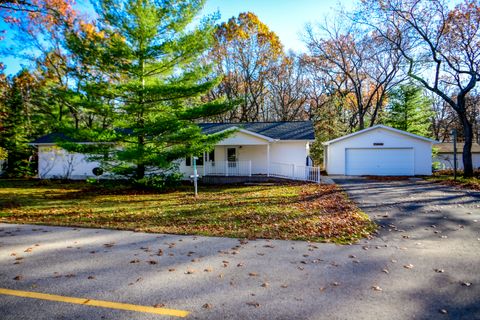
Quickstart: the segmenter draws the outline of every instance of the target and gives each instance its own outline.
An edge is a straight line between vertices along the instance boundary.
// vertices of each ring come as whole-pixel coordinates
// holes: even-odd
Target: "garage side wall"
[[[327,172],[331,175],[345,175],[345,161],[346,149],[351,148],[367,148],[371,149],[394,148],[413,148],[414,152],[414,175],[431,175],[432,171],[432,153],[431,155],[432,146],[430,142],[418,139],[390,131],[382,128],[374,130],[335,142],[327,146]],[[375,144],[384,144],[382,145],[373,145]]]

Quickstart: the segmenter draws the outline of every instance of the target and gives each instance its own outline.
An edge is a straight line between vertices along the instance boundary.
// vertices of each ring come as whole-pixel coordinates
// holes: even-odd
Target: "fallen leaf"
[[[472,284],[469,282],[462,282],[462,285],[468,287],[470,287]]]
[[[444,273],[445,272],[444,269],[435,269],[433,270],[437,273]]]
[[[258,273],[254,272],[250,272],[249,275],[250,276],[258,276]]]
[[[445,309],[440,309],[439,312],[443,314],[448,314],[448,311]]]
[[[387,274],[389,274],[389,270],[388,269],[384,269],[381,271]]]
[[[138,263],[141,261],[138,259],[134,259],[136,260],[131,260],[130,263]]]
[[[332,282],[331,285],[334,286],[339,286],[340,285],[339,282]]]
[[[95,276],[88,276],[87,280],[88,279],[91,279],[89,280],[94,279],[95,279]]]
[[[246,304],[250,306],[253,306],[257,308],[261,305],[257,302],[247,302]]]
[[[208,267],[204,269],[204,272],[212,272],[213,271],[212,268]]]
[[[173,272],[176,270],[173,268],[168,269],[169,272]]]
[[[288,285],[284,284],[283,284],[279,287],[284,288],[288,288]]]
[[[402,266],[407,269],[411,269],[414,268],[413,264],[409,264]]]
[[[212,305],[208,303],[207,303],[203,305],[202,308],[207,309],[211,309],[212,307]]]
[[[266,282],[262,283],[261,287],[267,287],[270,285]]]
[[[17,280],[18,281],[23,280],[23,276],[22,275],[18,275],[14,277],[13,280]]]
[[[371,288],[376,291],[383,291],[383,289],[381,287],[377,286],[372,286]]]
[[[158,262],[154,260],[150,260],[146,262],[150,264],[152,265],[154,265],[158,264]]]
[[[188,270],[184,273],[187,274],[191,274],[195,273],[195,270],[191,269]]]
[[[165,307],[165,304],[162,303],[158,303],[152,306],[155,308],[161,308]]]

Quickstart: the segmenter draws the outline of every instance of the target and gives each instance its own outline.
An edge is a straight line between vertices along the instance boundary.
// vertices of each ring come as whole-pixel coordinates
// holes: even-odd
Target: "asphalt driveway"
[[[350,246],[293,241],[243,240],[234,239],[148,234],[125,231],[0,224],[0,288],[58,295],[188,311],[188,319],[471,319],[480,319],[480,194],[420,181],[381,182],[336,179],[356,202],[381,225],[378,236]],[[164,319],[170,316],[140,312],[111,309],[0,294],[0,314],[2,319]]]

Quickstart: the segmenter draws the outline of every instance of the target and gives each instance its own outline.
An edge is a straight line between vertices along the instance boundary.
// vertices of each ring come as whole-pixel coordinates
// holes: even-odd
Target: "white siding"
[[[441,153],[436,156],[433,161],[436,162],[440,162],[440,169],[453,169],[454,160],[454,156],[453,153]],[[474,153],[472,154],[472,158],[473,168],[476,169],[480,169],[480,154],[478,153]],[[457,153],[457,169],[462,170],[463,170],[463,164],[462,153]]]
[[[90,177],[95,177],[92,171],[95,167],[99,167],[99,163],[88,161],[86,155],[75,153],[70,153],[63,149],[53,145],[47,146],[38,146],[38,177],[47,179],[52,178],[64,178],[76,180],[83,179]]]
[[[432,158],[431,155],[432,143],[398,133],[382,128],[369,131],[332,143],[326,147],[328,148],[326,158],[326,168],[329,175],[344,175],[346,166],[345,157],[347,149],[358,148],[370,148],[375,149],[390,148],[409,148],[413,149],[414,159],[414,175],[431,175]],[[373,144],[384,143],[378,147]]]
[[[270,150],[270,158],[271,162],[294,164],[298,166],[306,166],[306,158],[308,155],[308,143],[305,141],[279,141],[271,145]]]

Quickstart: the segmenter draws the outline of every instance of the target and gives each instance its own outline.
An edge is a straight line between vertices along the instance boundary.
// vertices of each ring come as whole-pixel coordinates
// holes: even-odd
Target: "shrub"
[[[173,172],[171,173],[167,173],[147,176],[141,179],[134,180],[134,185],[141,188],[152,189],[158,191],[162,191],[174,188],[179,186],[182,178],[182,174],[178,172]]]

